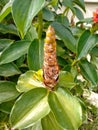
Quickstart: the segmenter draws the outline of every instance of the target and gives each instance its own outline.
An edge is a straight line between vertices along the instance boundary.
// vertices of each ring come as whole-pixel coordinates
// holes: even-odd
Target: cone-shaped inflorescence
[[[49,26],[47,31],[46,33],[46,37],[44,47],[44,56],[43,71],[43,75],[44,83],[48,89],[53,90],[54,90],[56,84],[58,79],[59,71],[59,67],[57,62],[56,53],[56,45],[55,32],[52,26]]]

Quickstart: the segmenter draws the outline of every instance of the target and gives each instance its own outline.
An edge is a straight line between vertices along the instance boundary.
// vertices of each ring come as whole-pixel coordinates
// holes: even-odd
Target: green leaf
[[[12,43],[13,43],[13,40],[9,39],[0,39],[0,51],[1,51],[7,47]]]
[[[16,29],[15,25],[11,24],[8,24],[8,25],[0,23],[0,32],[4,34],[11,33],[9,34],[14,34],[18,36],[17,27]]]
[[[43,60],[43,47],[44,45],[42,41],[40,43],[36,38],[31,44],[28,51],[28,63],[29,69],[36,70],[34,71],[41,69],[42,68]]]
[[[93,48],[90,53],[91,53],[91,55],[98,57],[98,47],[97,46]]]
[[[8,63],[6,64],[0,65],[0,76],[2,76],[6,77],[16,75],[21,73],[17,66],[13,63]]]
[[[63,40],[64,43],[67,48],[74,52],[76,51],[76,41],[72,34],[70,30],[64,26],[64,25],[57,22],[53,22],[52,25],[53,26],[55,30],[57,35],[59,36],[61,40]]]
[[[25,92],[36,87],[45,87],[43,83],[43,74],[42,70],[37,71],[37,72],[30,70],[25,73],[21,75],[20,76],[18,80],[17,85],[16,87],[19,92]]]
[[[10,117],[10,121],[12,125],[12,129],[20,128],[20,129],[31,126],[32,125],[42,118],[48,114],[50,110],[47,99],[47,89],[43,88],[36,88],[34,89],[33,89],[22,95],[16,102],[13,107]]]
[[[77,49],[77,56],[78,60],[81,59],[81,58],[86,56],[89,52],[90,50],[91,52],[91,50],[96,44],[98,40],[98,36],[96,35],[91,34],[89,30],[86,30],[81,36],[78,42]]]
[[[66,90],[65,88],[57,88],[59,89],[55,92],[50,92],[49,97],[49,104],[52,111],[55,117],[58,122],[64,129],[73,130],[78,130],[78,129],[82,122],[82,112],[81,105],[80,105],[78,100],[67,91]]]
[[[74,87],[76,84],[74,81],[74,78],[71,73],[64,71],[60,71],[59,77],[58,86],[62,86],[67,88],[71,88],[70,89]]]
[[[79,8],[75,7],[73,8],[75,9],[77,18],[80,20],[84,19],[83,13]]]
[[[31,41],[32,41],[37,38],[38,38],[38,35],[35,27],[33,26],[31,26],[29,30],[27,32],[24,38],[25,39]]]
[[[85,8],[85,4],[84,0],[73,0],[74,4],[75,3],[81,8],[85,11],[86,11]]]
[[[0,81],[0,103],[12,100],[19,96],[19,94],[15,87],[17,85],[15,83],[8,81]]]
[[[72,0],[63,0],[65,6],[69,7],[75,14],[75,9],[74,11]]]
[[[17,59],[23,55],[27,53],[29,46],[31,42],[27,41],[16,41],[16,42],[7,47],[1,54],[0,57],[0,65],[3,64],[11,62]]]
[[[24,3],[24,0],[14,0],[13,4],[12,5],[12,14],[16,25],[19,31],[22,38],[24,38],[25,35],[27,31],[31,25],[32,20],[38,13],[42,8],[44,5],[45,1],[43,0],[26,0]]]
[[[54,16],[53,12],[46,8],[44,8],[43,11],[43,19],[47,20],[48,21],[54,21]]]
[[[40,120],[38,121],[32,126],[28,128],[22,130],[43,130],[41,125],[41,121]]]
[[[10,114],[12,107],[14,103],[13,101],[7,101],[9,102],[4,102],[0,104],[0,111],[1,111],[7,114]]]
[[[0,23],[11,11],[12,1],[10,0],[3,8],[1,12],[0,13]]]
[[[43,130],[64,130],[64,129],[60,127],[54,116],[52,112],[51,112],[41,120]],[[48,125],[47,126],[47,124],[48,124]]]
[[[90,81],[93,85],[98,85],[98,76],[96,71],[96,67],[94,66],[92,66],[94,65],[90,63],[85,59],[83,60],[81,60],[79,64],[81,71],[81,72],[86,79]]]

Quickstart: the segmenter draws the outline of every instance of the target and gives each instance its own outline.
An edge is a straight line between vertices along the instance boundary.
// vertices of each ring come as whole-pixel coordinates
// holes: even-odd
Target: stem
[[[42,11],[40,11],[38,15],[38,35],[39,41],[41,39],[42,35],[43,26],[43,22]]]

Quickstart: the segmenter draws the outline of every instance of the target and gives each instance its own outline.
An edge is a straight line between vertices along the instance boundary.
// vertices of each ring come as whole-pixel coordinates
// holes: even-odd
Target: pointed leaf
[[[28,51],[28,64],[29,68],[36,71],[37,70],[41,69],[42,68],[43,60],[43,46],[44,46],[43,42],[39,42],[36,38],[31,44]]]
[[[12,1],[10,0],[3,8],[1,12],[0,13],[0,23],[11,11]]]
[[[24,0],[14,0],[13,4],[12,5],[12,14],[16,25],[20,33],[22,38],[24,38],[25,35],[27,31],[31,24],[32,20],[42,8],[44,4],[45,1],[43,0],[26,0],[24,3]]]
[[[15,83],[8,81],[0,81],[0,103],[12,100],[19,96],[19,94],[15,87],[17,85]]]
[[[17,66],[13,63],[8,63],[6,64],[0,65],[0,76],[2,76],[6,77],[16,75],[21,73]]]
[[[29,46],[31,42],[27,41],[16,41],[16,42],[7,47],[1,54],[0,57],[0,64],[3,64],[11,62],[17,59],[23,55],[27,53]]]
[[[80,105],[77,99],[74,97],[67,91],[66,90],[65,88],[57,88],[59,89],[55,92],[50,92],[49,97],[49,104],[52,111],[55,117],[58,122],[64,129],[73,130],[78,130],[78,129],[82,122],[82,110]]]
[[[42,118],[48,114],[50,110],[47,100],[47,89],[43,88],[37,88],[33,89],[22,95],[16,102],[13,107],[10,117],[10,121],[12,125],[12,129],[21,128],[21,129],[27,127],[31,126],[32,125]]]
[[[57,22],[53,22],[52,25],[53,26],[55,30],[57,35],[59,36],[61,40],[63,40],[64,43],[67,48],[74,52],[76,51],[76,46],[75,48],[76,44],[76,41],[72,34],[70,30],[64,26],[64,25]]]
[[[54,116],[52,112],[51,112],[41,120],[43,130],[64,130],[64,129],[60,127]],[[48,125],[47,126],[47,124],[48,124]]]
[[[78,59],[82,59],[81,58],[86,56],[91,49],[95,46],[98,40],[98,36],[96,35],[94,35],[90,34],[90,31],[86,30],[81,36],[78,42],[77,51],[77,53]]]
[[[98,85],[98,77],[95,66],[94,66],[86,60],[84,59],[83,61],[82,59],[79,65],[81,70],[81,72],[86,79],[92,82],[93,85]]]
[[[44,87],[43,80],[43,76],[42,72],[43,74],[42,70],[37,71],[37,72],[31,70],[29,71],[28,71],[25,73],[21,75],[20,76],[18,80],[17,86],[16,87],[19,92],[25,92],[36,87]]]

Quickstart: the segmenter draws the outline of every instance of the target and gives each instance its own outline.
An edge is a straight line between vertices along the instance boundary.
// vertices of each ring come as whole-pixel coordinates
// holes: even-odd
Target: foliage
[[[3,130],[11,129],[38,130],[79,130],[77,129],[84,130],[82,129],[88,130],[92,129],[93,130],[98,129],[98,111],[95,107],[90,105],[87,101],[83,95],[85,90],[91,91],[98,92],[98,51],[98,36],[97,32],[98,28],[98,23],[91,18],[84,19],[83,12],[85,12],[85,5],[84,0],[18,0],[1,0],[0,3],[0,64],[0,129]],[[43,73],[42,69],[43,65],[43,50],[45,35],[45,33],[49,25],[53,27],[56,33],[57,51],[57,57],[58,63],[60,68],[59,79],[54,91],[49,91],[43,82]],[[75,22],[75,18],[79,19]]]

